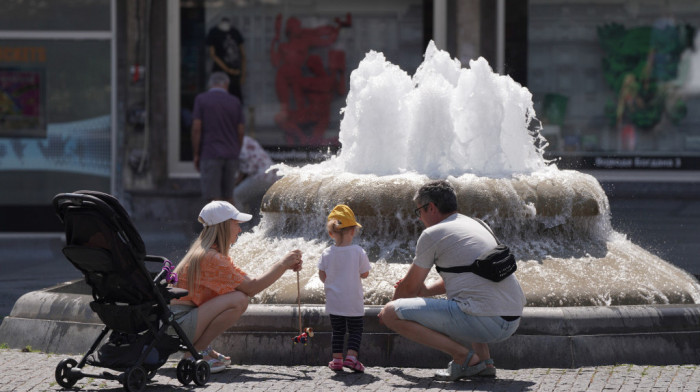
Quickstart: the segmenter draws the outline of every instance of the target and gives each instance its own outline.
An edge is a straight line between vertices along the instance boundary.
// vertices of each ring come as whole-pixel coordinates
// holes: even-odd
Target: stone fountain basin
[[[595,178],[575,172],[561,174],[544,173],[501,180],[470,177],[450,178],[457,190],[460,212],[487,220],[500,238],[514,249],[519,258],[517,275],[527,295],[528,305],[524,311],[520,327],[510,339],[490,346],[498,368],[545,367],[575,367],[624,363],[656,365],[698,363],[700,352],[700,291],[697,279],[632,243],[610,228],[608,200]],[[410,262],[411,248],[422,228],[413,216],[412,193],[428,178],[395,176],[342,176],[339,182],[336,177],[287,176],[273,185],[263,199],[263,236],[241,236],[235,252],[242,268],[256,275],[272,257],[266,252],[279,246],[272,242],[291,238],[290,244],[304,244],[325,234],[323,218],[336,203],[349,203],[364,226],[362,240],[379,239],[374,243],[364,242],[376,267],[365,282],[366,297],[365,324],[361,356],[367,366],[443,367],[450,359],[444,354],[408,341],[387,329],[376,319],[382,304],[389,300],[392,283],[404,274]],[[273,293],[268,297],[256,297],[238,324],[216,339],[214,346],[232,356],[234,363],[297,365],[325,365],[330,354],[330,325],[322,307],[323,296],[314,262],[307,262],[300,276],[303,287],[301,313],[303,327],[312,327],[317,333],[308,345],[292,345],[292,338],[299,334],[296,277],[290,274],[262,293]],[[90,290],[82,279],[23,295],[0,325],[0,342],[14,348],[30,347],[48,352],[75,354],[85,353],[104,326],[89,307]],[[378,261],[372,250],[379,242],[404,239],[390,256]],[[313,259],[313,252],[305,252],[305,258]]]
[[[505,342],[489,345],[498,367],[510,369],[533,367],[573,368],[587,366],[625,363],[648,365],[693,364],[700,358],[700,305],[683,305],[588,306],[572,307],[526,307],[519,329]],[[19,349],[27,346],[50,353],[81,355],[87,351],[104,326],[88,306],[92,299],[87,286],[81,279],[46,289],[27,293],[17,301],[11,313],[0,325],[0,342],[7,343],[9,347]],[[292,338],[298,334],[298,306],[288,304],[251,304],[239,323],[217,339],[213,344],[220,350],[231,355],[234,364],[307,365],[324,366],[330,355],[330,323],[321,305],[301,305],[302,327],[312,327],[317,332],[308,345],[292,344]],[[392,366],[440,368],[450,360],[446,355],[409,341],[393,333],[378,322],[377,316],[382,306],[366,306],[361,358],[367,366]]]
[[[459,211],[464,214],[489,220],[499,235],[506,239],[517,238],[522,235],[522,224],[526,224],[528,231],[534,230],[538,236],[558,235],[559,231],[546,231],[555,227],[568,230],[575,230],[577,235],[584,237],[596,236],[598,228],[588,223],[593,218],[606,219],[609,212],[608,200],[598,181],[592,176],[578,172],[553,170],[529,175],[518,175],[506,178],[492,178],[467,175],[457,178],[449,178],[457,194]],[[295,232],[306,226],[321,212],[323,217],[338,203],[348,204],[359,218],[372,224],[363,225],[363,231],[366,235],[396,238],[401,235],[414,236],[420,233],[423,228],[419,220],[415,219],[412,198],[417,189],[430,179],[424,176],[412,175],[399,175],[383,176],[346,174],[330,175],[288,174],[273,184],[264,195],[261,206],[262,213],[284,213],[290,218],[283,230]]]
[[[517,276],[526,294],[528,307],[544,307],[679,304],[700,303],[700,285],[694,277],[626,239],[624,235],[614,232],[610,223],[609,201],[595,177],[580,172],[551,170],[505,178],[491,178],[468,175],[448,178],[456,190],[459,210],[463,214],[482,218],[490,224],[499,238],[514,250],[518,263]],[[393,283],[404,276],[413,257],[415,243],[423,227],[414,215],[413,194],[429,178],[415,175],[374,176],[342,173],[337,175],[288,174],[273,185],[264,196],[261,209],[268,224],[262,232],[253,237],[241,237],[233,253],[242,268],[255,274],[262,272],[267,261],[277,259],[268,254],[283,238],[298,238],[297,243],[308,243],[328,237],[325,231],[325,215],[338,203],[349,204],[363,227],[356,241],[367,251],[374,268],[369,277],[363,281],[366,304],[380,305],[389,301],[393,293]],[[325,301],[322,285],[317,278],[316,261],[320,255],[318,248],[301,249],[307,262],[301,274],[302,303],[321,304]],[[263,303],[295,303],[297,294],[296,279],[288,275],[260,296]],[[433,270],[428,279],[438,278]]]

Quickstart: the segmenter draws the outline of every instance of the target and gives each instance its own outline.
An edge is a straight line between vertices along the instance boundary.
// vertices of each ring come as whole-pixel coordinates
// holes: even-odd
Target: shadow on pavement
[[[420,377],[407,374],[402,370],[397,368],[390,368],[385,371],[401,378],[415,385],[391,385],[395,388],[408,388],[412,389],[418,387],[429,389],[436,388],[440,390],[460,391],[464,390],[472,391],[477,390],[481,391],[504,390],[515,390],[520,391],[527,390],[537,384],[533,382],[499,378],[491,378],[477,377],[465,379],[456,382],[435,380],[433,377]]]
[[[343,372],[339,371],[334,373],[331,378],[332,380],[341,382],[345,384],[345,386],[358,386],[367,385],[375,382],[379,380],[379,378],[370,374],[366,373],[358,373],[342,371]]]

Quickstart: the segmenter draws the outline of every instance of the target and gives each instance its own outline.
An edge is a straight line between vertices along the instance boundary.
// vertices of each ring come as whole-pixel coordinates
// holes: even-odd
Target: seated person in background
[[[240,152],[239,159],[240,164],[236,186],[234,190],[234,198],[239,206],[245,210],[251,211],[256,216],[263,196],[272,184],[279,179],[276,170],[267,171],[273,164],[272,159],[257,141],[253,138],[248,136],[244,136],[243,144]]]

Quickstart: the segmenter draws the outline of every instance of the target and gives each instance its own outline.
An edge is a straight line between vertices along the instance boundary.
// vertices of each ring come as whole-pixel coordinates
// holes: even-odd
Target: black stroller
[[[210,375],[210,366],[196,350],[174,318],[167,305],[171,300],[185,296],[188,291],[166,287],[173,280],[172,265],[165,257],[146,255],[144,243],[118,200],[110,195],[93,191],[57,194],[53,200],[54,207],[65,228],[66,242],[63,252],[69,261],[84,274],[86,282],[91,288],[93,299],[89,306],[106,325],[99,336],[79,362],[72,358],[63,359],[56,367],[55,379],[63,388],[70,388],[84,376],[119,381],[127,391],[142,391],[170,355],[181,349],[192,353],[193,359],[182,359],[177,365],[176,376],[184,386],[192,381],[201,386],[206,384]],[[100,374],[88,374],[81,370],[87,364],[122,372],[118,375],[105,371]],[[156,275],[146,268],[145,261],[163,263],[163,267]],[[108,341],[101,343],[111,330]]]

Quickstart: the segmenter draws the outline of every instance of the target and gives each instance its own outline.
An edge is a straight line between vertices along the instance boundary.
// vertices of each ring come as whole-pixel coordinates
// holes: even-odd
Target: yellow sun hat
[[[356,220],[355,215],[348,205],[340,204],[335,206],[329,215],[327,220],[336,220],[340,222],[340,226],[337,228],[342,228],[354,226],[362,227]]]

